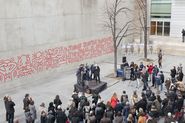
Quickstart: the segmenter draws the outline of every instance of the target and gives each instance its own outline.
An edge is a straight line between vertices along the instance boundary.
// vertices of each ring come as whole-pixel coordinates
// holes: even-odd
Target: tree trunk
[[[147,27],[145,27],[144,32],[144,58],[147,59]]]
[[[117,73],[117,47],[114,47],[114,74],[116,77]]]
[[[148,29],[147,30],[148,23],[147,25],[148,22],[147,17],[148,19],[147,14],[148,16],[147,9],[147,0],[145,0],[145,11],[144,24],[144,57],[146,61],[147,57],[147,39],[148,41],[147,37],[148,39],[148,33],[147,35]]]

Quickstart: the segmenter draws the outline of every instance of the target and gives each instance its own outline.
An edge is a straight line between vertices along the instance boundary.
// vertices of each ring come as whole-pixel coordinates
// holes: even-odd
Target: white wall
[[[182,37],[182,32],[181,34],[183,27],[185,30],[185,1],[183,0],[172,0],[172,9],[171,14],[172,12],[171,17],[171,25],[170,36],[175,37]]]
[[[75,65],[78,66],[79,63],[88,60],[99,61],[108,56],[113,52],[110,42],[111,38],[106,38],[111,35],[103,29],[103,24],[105,8],[105,0],[0,0],[0,69],[0,81],[7,81],[12,80],[26,76],[34,75],[38,72],[44,73],[45,72],[49,72],[56,69],[60,70],[66,70],[63,68],[70,68]],[[81,55],[89,52],[90,56],[83,58]],[[85,48],[85,44],[88,44],[89,43],[89,49]],[[93,45],[89,42],[94,42],[95,45]],[[62,60],[67,64],[63,65]],[[72,52],[76,56],[71,56]],[[81,59],[77,58],[78,55]],[[125,0],[128,2],[129,4],[129,0]],[[46,68],[48,65],[50,68]],[[38,76],[43,78],[44,76]]]
[[[95,15],[100,12],[98,7],[102,8],[103,5],[97,5],[99,4],[98,0],[39,0],[0,0],[0,41],[2,45],[0,45],[0,51],[13,50],[24,48],[31,46],[35,46],[43,44],[60,42],[69,40],[80,39],[97,36],[101,35],[100,28],[102,27],[98,25],[99,17]]]

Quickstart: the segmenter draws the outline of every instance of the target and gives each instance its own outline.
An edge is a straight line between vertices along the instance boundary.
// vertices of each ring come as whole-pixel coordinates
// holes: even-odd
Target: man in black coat
[[[12,100],[11,97],[8,97],[7,107],[8,119],[8,123],[13,123],[14,121],[14,115],[15,109],[14,108],[15,104]]]
[[[96,108],[95,109],[95,116],[98,123],[100,122],[100,121],[103,117],[104,113],[104,109],[102,108],[100,103],[98,103]]]
[[[147,102],[146,97],[142,97],[142,99],[135,104],[137,110],[139,111],[139,108],[142,108],[145,113],[147,106]]]
[[[54,117],[53,113],[51,109],[48,113],[47,118],[47,123],[54,123],[55,121],[55,115]]]
[[[57,108],[59,109],[56,111],[56,123],[66,123],[67,119],[67,117],[64,111],[62,111],[60,104]]]
[[[177,76],[178,81],[183,81],[183,77],[184,75],[182,71],[183,70],[179,71],[178,78]]]
[[[78,104],[79,106],[80,99],[78,95],[78,92],[74,91],[72,95],[73,101],[75,104],[75,106],[78,110]]]
[[[94,75],[94,79],[97,80],[95,81],[100,83],[100,69],[98,65],[96,64],[95,63]]]

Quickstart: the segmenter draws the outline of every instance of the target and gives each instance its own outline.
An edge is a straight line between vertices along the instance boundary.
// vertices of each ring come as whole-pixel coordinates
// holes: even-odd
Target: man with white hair
[[[57,106],[56,117],[56,123],[66,123],[67,119],[67,117],[64,111],[62,110],[61,105],[59,105]]]
[[[173,117],[172,116],[171,112],[168,112],[167,117],[165,119],[164,123],[175,123],[175,121]]]

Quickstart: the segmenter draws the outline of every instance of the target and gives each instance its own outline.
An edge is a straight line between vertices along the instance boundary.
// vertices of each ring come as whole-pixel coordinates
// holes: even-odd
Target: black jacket
[[[8,101],[7,104],[7,112],[10,113],[10,114],[15,112],[14,105],[15,107],[15,103],[12,101]]]
[[[61,111],[63,110],[58,110],[56,113],[56,123],[66,123],[67,119],[67,117],[65,113],[66,112]]]

